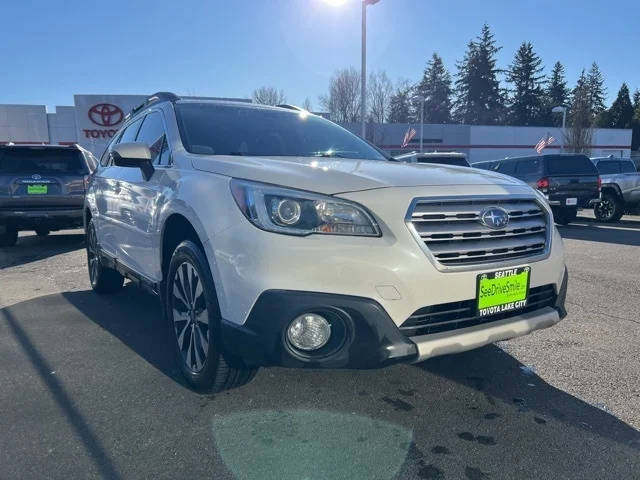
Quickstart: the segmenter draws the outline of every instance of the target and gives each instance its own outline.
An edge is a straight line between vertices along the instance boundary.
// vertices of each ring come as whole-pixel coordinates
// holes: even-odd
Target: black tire
[[[555,223],[562,225],[567,225],[572,222],[576,220],[578,211],[577,208],[572,208],[562,207],[560,208],[553,209],[553,212]]]
[[[607,192],[602,195],[601,203],[594,205],[594,214],[597,220],[603,222],[607,223],[619,221],[624,214],[625,208],[624,203],[617,194]]]
[[[232,362],[224,353],[220,331],[220,315],[214,283],[204,252],[192,241],[186,240],[179,244],[172,255],[165,284],[164,307],[172,338],[176,360],[180,369],[187,381],[194,389],[204,392],[218,392],[243,385],[251,381],[257,372],[257,368],[247,368],[237,360]]]
[[[86,247],[87,251],[87,262],[90,282],[93,290],[98,293],[113,293],[121,289],[124,282],[124,278],[120,273],[113,269],[107,267],[103,265],[98,246],[94,222],[90,219],[87,229]]]
[[[40,237],[45,237],[49,235],[50,234],[50,230],[48,229],[41,228],[35,230],[37,236]]]
[[[18,232],[16,228],[6,227],[5,232],[0,235],[0,247],[10,247],[15,245],[18,237]]]

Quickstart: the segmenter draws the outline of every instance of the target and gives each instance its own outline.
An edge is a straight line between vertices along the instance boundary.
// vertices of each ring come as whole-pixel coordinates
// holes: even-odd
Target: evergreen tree
[[[632,149],[637,151],[640,147],[640,90],[635,90],[633,97],[633,101],[634,115],[632,121],[632,127],[633,131],[632,136]]]
[[[411,88],[407,82],[400,82],[390,99],[389,105],[388,122],[391,123],[407,123],[410,121],[411,105]]]
[[[602,112],[606,110],[605,100],[607,92],[604,83],[604,78],[597,64],[594,61],[587,75],[587,83],[590,94],[591,113],[594,118]]]
[[[455,103],[455,118],[462,123],[492,125],[500,123],[504,114],[504,98],[499,84],[498,75],[500,71],[496,65],[496,54],[502,48],[497,46],[489,27],[485,24],[479,37],[469,42],[464,58],[457,66],[458,70],[455,84],[457,96]]]
[[[552,109],[557,106],[567,106],[569,103],[570,90],[569,90],[565,76],[565,71],[563,66],[558,60],[555,64],[551,72],[545,93],[545,105],[544,123],[553,126],[562,126],[562,116],[552,114]]]
[[[508,119],[512,125],[520,125],[529,126],[542,124],[545,101],[543,87],[544,79],[542,61],[534,51],[531,42],[523,42],[516,53],[512,64],[507,73],[507,81],[512,84],[512,95],[508,102],[509,112]]]
[[[629,89],[625,82],[623,83],[619,91],[616,99],[609,110],[602,112],[598,118],[598,126],[606,128],[619,128],[623,129],[627,128],[631,128],[634,115],[634,110],[631,102]]]
[[[452,91],[452,84],[451,77],[444,65],[442,58],[434,52],[432,57],[428,62],[421,81],[416,89],[417,95],[425,99],[424,110],[424,122],[436,124],[451,123]],[[420,104],[415,105],[418,120],[420,117]]]

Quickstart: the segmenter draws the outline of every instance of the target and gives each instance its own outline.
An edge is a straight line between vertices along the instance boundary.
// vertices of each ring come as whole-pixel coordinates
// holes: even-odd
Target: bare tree
[[[263,86],[255,90],[252,95],[254,102],[260,104],[269,105],[273,106],[286,103],[286,97],[282,90],[277,90],[276,88]]]
[[[565,143],[570,150],[577,153],[581,153],[590,154],[590,149],[592,142],[593,126],[592,105],[591,92],[584,71],[583,71],[573,91],[569,117],[569,125],[565,137]]]
[[[369,76],[367,92],[369,98],[368,102],[370,107],[369,115],[372,120],[377,123],[384,123],[387,119],[390,107],[390,101],[393,94],[393,86],[391,81],[383,70],[378,72],[372,72]]]
[[[328,94],[320,97],[320,105],[329,112],[331,119],[337,122],[356,122],[360,117],[360,73],[352,67],[348,69],[338,70],[330,80]]]
[[[310,112],[312,111],[312,105],[311,101],[307,96],[304,101],[301,107]]]

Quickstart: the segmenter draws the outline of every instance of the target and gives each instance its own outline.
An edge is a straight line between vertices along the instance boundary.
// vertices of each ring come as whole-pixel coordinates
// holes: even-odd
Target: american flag
[[[415,129],[411,127],[409,127],[409,128],[405,134],[404,137],[401,147],[401,148],[405,148],[417,133]]]
[[[538,154],[542,153],[543,150],[548,146],[555,142],[555,138],[547,133],[546,137],[541,138],[539,142],[536,144],[535,149]]]

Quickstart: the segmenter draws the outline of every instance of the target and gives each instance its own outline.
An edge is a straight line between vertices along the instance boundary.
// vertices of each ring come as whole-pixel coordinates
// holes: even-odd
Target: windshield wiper
[[[310,155],[312,157],[335,158],[351,158],[338,152],[330,151],[326,151],[324,152],[315,152]]]

